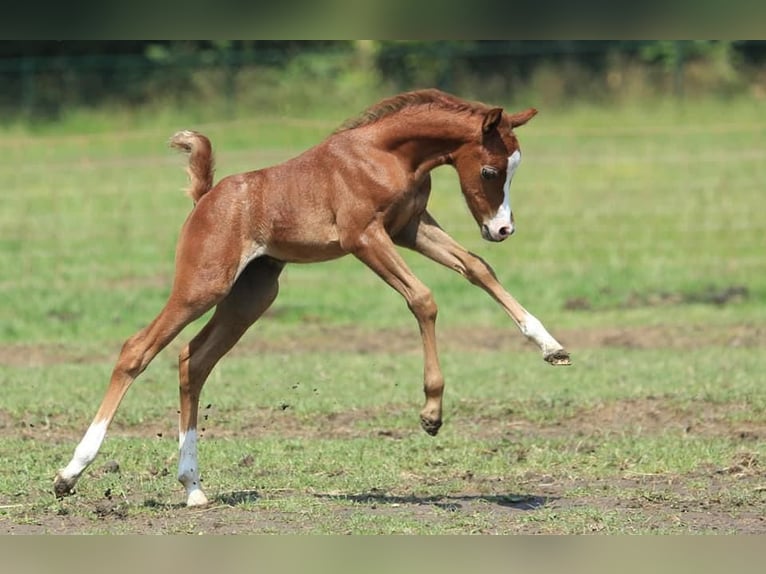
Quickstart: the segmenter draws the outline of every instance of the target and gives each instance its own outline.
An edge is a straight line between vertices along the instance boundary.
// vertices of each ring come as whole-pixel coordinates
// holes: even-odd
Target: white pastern
[[[493,235],[497,234],[498,230],[504,227],[510,227],[513,233],[512,209],[510,195],[510,188],[512,180],[521,160],[521,153],[517,149],[508,159],[506,178],[503,188],[504,192],[503,204],[499,207],[497,212],[487,224],[490,231]]]
[[[85,469],[90,465],[97,455],[105,437],[108,424],[105,420],[91,424],[75,450],[74,456],[67,466],[60,472],[60,476],[67,480],[79,477]]]
[[[551,353],[563,348],[561,344],[553,338],[538,319],[529,313],[527,313],[524,322],[521,328],[523,334],[536,342],[546,356]]]
[[[179,452],[178,479],[185,487],[187,494],[187,506],[194,506],[205,505],[208,501],[201,489],[200,478],[197,455],[197,445],[198,439],[196,429],[192,428],[185,432],[181,431],[179,434]]]

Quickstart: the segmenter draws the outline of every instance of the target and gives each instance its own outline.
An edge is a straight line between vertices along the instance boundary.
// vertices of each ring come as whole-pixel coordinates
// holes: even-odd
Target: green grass
[[[312,112],[286,122],[257,117],[199,126],[181,112],[159,115],[156,123],[112,133],[93,120],[91,133],[7,134],[0,143],[0,177],[4,183],[0,216],[0,383],[0,524],[5,532],[29,532],[592,533],[764,532],[755,517],[764,513],[763,434],[766,430],[763,339],[766,316],[766,219],[758,207],[766,174],[766,137],[760,111],[749,103],[692,102],[605,110],[583,107],[542,113],[519,132],[525,160],[515,179],[513,197],[518,233],[500,246],[482,242],[448,167],[435,171],[431,210],[443,226],[466,247],[488,259],[507,288],[554,333],[565,332],[576,365],[567,369],[548,368],[491,299],[456,275],[411,253],[404,254],[414,271],[431,287],[440,306],[441,356],[446,379],[445,426],[437,438],[426,437],[418,427],[422,370],[416,326],[401,298],[353,259],[286,268],[275,307],[214,371],[203,395],[206,431],[200,447],[203,478],[215,505],[199,513],[177,507],[183,495],[175,479],[176,353],[205,319],[190,326],[149,368],[127,395],[101,454],[70,499],[55,502],[50,491],[53,471],[65,462],[96,409],[122,341],[153,318],[169,293],[176,235],[191,206],[184,193],[183,159],[166,149],[165,141],[177,128],[204,128],[218,151],[218,176],[275,163],[317,142],[344,118],[343,109],[318,120]],[[646,333],[653,329],[678,335],[634,347],[608,341],[613,332]],[[745,295],[718,306],[709,302],[709,293],[744,286]],[[487,347],[467,347],[458,334],[492,335]],[[331,342],[334,335],[357,338],[360,352]],[[120,473],[103,472],[108,460],[118,461]],[[507,329],[507,350],[498,334]]]

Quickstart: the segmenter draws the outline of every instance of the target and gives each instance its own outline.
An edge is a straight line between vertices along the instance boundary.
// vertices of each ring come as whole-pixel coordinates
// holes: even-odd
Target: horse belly
[[[326,261],[338,258],[345,254],[337,240],[332,242],[308,242],[277,244],[269,246],[266,251],[269,256],[282,261],[294,263],[310,263]]]

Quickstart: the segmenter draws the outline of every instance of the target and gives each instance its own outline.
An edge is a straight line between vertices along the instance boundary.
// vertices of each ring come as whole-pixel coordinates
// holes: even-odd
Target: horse
[[[177,246],[174,279],[166,305],[151,323],[124,342],[104,397],[69,463],[54,476],[54,494],[59,498],[71,494],[78,479],[95,458],[118,407],[131,384],[187,324],[216,307],[207,325],[180,351],[178,368],[180,398],[178,479],[185,489],[187,506],[204,506],[209,500],[201,488],[197,451],[197,427],[200,393],[211,370],[277,298],[280,274],[287,263],[319,263],[352,254],[404,298],[417,323],[422,341],[425,404],[420,412],[421,427],[432,436],[441,428],[444,379],[437,354],[435,324],[438,309],[430,290],[409,269],[396,247],[409,248],[453,270],[487,292],[504,309],[523,334],[539,346],[544,360],[553,365],[571,365],[569,353],[498,281],[492,267],[451,238],[427,210],[433,168],[448,164],[456,170],[464,198],[484,240],[500,243],[515,233],[515,224],[509,189],[522,157],[515,131],[538,113],[534,107],[514,113],[432,89],[406,92],[381,101],[342,125],[314,147],[278,165],[228,176],[214,184],[214,158],[209,138],[190,129],[176,133],[168,144],[188,155],[188,193],[194,205],[182,227]]]

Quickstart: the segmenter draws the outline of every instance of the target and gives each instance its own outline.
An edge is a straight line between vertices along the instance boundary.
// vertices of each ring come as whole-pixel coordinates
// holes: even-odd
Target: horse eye
[[[484,166],[481,170],[481,175],[483,179],[489,180],[494,178],[498,175],[498,171],[494,168],[488,166]]]

